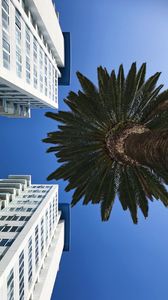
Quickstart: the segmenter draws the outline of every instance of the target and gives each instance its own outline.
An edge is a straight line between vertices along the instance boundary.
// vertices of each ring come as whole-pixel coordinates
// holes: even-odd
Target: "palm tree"
[[[158,72],[145,81],[146,67],[144,62],[138,71],[134,62],[125,78],[124,74],[123,65],[120,65],[117,76],[113,69],[110,75],[106,69],[100,66],[97,70],[98,74],[98,88],[88,79],[79,72],[76,73],[82,88],[78,93],[70,92],[65,102],[69,106],[70,110],[65,112],[63,110],[56,113],[47,112],[46,116],[63,123],[56,132],[48,133],[48,137],[42,141],[54,144],[54,146],[49,148],[46,152],[55,152],[59,162],[63,163],[58,169],[48,176],[48,180],[55,179],[62,179],[70,181],[65,190],[68,191],[74,189],[73,199],[71,205],[73,206],[82,198],[85,205],[91,202],[94,204],[100,203],[101,209],[101,216],[103,221],[108,220],[117,194],[120,202],[124,210],[129,209],[134,223],[137,223],[137,208],[140,208],[145,218],[148,216],[148,200],[160,199],[165,206],[168,206],[168,193],[164,185],[168,183],[168,90],[160,92],[163,85],[156,86],[160,73]]]

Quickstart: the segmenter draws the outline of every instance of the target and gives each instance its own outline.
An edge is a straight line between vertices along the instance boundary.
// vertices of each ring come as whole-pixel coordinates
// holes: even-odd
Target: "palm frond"
[[[109,173],[107,179],[106,177],[106,182],[101,201],[101,215],[102,221],[106,221],[109,219],[113,205],[118,189],[119,185],[120,176],[121,172],[121,168],[120,165],[115,162]]]

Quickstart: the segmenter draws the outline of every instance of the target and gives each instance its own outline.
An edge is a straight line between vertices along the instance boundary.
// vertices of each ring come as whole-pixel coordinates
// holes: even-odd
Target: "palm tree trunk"
[[[126,155],[131,158],[135,161],[142,165],[145,165],[153,169],[160,169],[168,171],[168,130],[164,130],[160,131],[159,130],[155,131],[149,131],[139,134],[133,134],[129,135],[125,142],[124,146]]]

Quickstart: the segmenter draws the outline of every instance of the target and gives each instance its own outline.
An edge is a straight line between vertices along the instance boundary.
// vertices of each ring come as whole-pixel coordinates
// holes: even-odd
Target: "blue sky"
[[[53,294],[52,300],[94,300],[167,300],[168,248],[168,210],[156,201],[150,205],[149,217],[146,221],[139,213],[139,225],[133,225],[128,212],[123,212],[118,202],[116,201],[109,223],[101,223],[99,207],[90,205],[84,207],[80,204],[72,209],[71,244],[71,251],[63,255]],[[106,66],[109,71],[113,68],[117,69],[121,62],[127,71],[133,61],[137,61],[138,66],[146,60],[148,66],[147,75],[151,75],[157,71],[163,72],[160,80],[168,89],[168,2],[163,0],[116,0],[84,0],[78,0],[68,1],[56,0],[56,6],[60,14],[60,20],[63,31],[71,31],[72,51],[71,87],[60,87],[59,92],[59,109],[66,109],[63,101],[70,89],[76,91],[80,88],[75,75],[78,69],[96,83],[96,68],[100,65]],[[56,161],[53,154],[45,154],[47,146],[40,141],[45,137],[47,132],[55,130],[56,123],[44,117],[44,110],[34,110],[32,114],[32,118],[28,120],[23,120],[0,118],[1,126],[0,134],[1,146],[1,159],[0,178],[13,173],[18,173],[32,174],[33,183],[45,183],[47,175],[51,173],[56,167]],[[72,193],[64,193],[65,184],[60,180],[60,201],[70,202]]]

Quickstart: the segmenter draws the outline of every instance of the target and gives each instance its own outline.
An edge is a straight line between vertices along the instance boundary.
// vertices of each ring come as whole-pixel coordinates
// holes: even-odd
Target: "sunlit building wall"
[[[61,75],[59,67],[63,68],[65,66],[64,51],[64,37],[60,27],[58,14],[51,0],[0,0],[0,88],[0,115],[19,117],[30,117],[30,108],[44,108],[49,107],[54,108],[58,108],[58,79]]]
[[[31,176],[25,175],[12,175],[5,179],[0,180],[0,201],[1,205],[0,210],[0,300],[49,300],[51,296],[53,287],[58,270],[62,252],[67,246],[65,243],[65,219],[61,218],[61,210],[58,209],[58,185],[34,184],[31,183]]]

